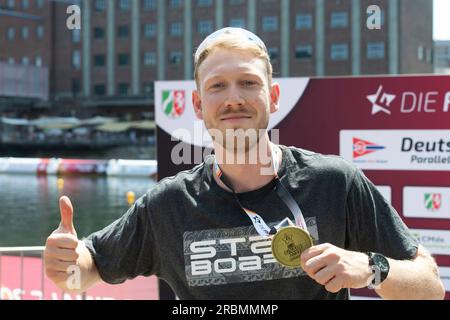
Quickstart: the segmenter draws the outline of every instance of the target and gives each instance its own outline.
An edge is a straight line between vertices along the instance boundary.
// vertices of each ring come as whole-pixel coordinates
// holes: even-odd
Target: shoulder
[[[285,146],[279,146],[283,149],[283,154],[289,158],[288,165],[293,171],[296,168],[306,174],[312,175],[317,178],[334,179],[341,179],[345,181],[347,187],[349,187],[358,171],[357,167],[340,156],[328,154],[323,154],[292,146],[287,147]]]
[[[205,169],[209,162],[205,160],[206,161],[188,170],[181,171],[174,176],[166,177],[161,180],[146,192],[146,196],[147,204],[167,204],[166,201],[177,202],[188,194],[199,193],[203,183],[204,183],[206,174]]]

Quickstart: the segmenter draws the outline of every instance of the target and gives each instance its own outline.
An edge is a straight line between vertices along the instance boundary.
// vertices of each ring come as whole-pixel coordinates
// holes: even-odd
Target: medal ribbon
[[[278,153],[279,151],[273,144],[271,149],[272,165],[274,172],[275,187],[278,195],[294,216],[295,225],[307,231],[307,227],[301,210],[299,206],[282,182],[278,175],[278,170],[280,165]],[[228,180],[223,173],[214,157],[214,172],[219,179],[231,190],[237,203],[248,216],[252,222],[258,234],[264,237],[275,234],[277,232],[276,228],[267,225],[262,217],[255,212],[244,207],[238,197]]]

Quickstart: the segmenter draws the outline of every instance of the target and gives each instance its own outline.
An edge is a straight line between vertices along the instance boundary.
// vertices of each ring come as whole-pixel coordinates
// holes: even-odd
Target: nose
[[[228,107],[242,106],[245,104],[245,100],[240,90],[239,89],[236,85],[231,85],[229,88],[227,98],[226,96],[225,105]]]

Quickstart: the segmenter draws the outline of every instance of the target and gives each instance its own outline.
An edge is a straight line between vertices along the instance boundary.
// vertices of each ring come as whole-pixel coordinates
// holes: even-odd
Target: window
[[[331,59],[337,61],[343,60],[347,60],[348,58],[348,44],[332,44],[331,47]]]
[[[80,80],[77,78],[73,78],[72,81],[72,93],[75,97],[76,96],[81,92],[81,87]]]
[[[231,20],[230,18],[229,26],[232,27],[245,28],[245,19],[241,18],[232,18]]]
[[[244,0],[230,0],[229,3],[231,5],[238,5],[243,4]]]
[[[14,40],[15,36],[15,29],[13,27],[9,27],[8,29],[7,27],[7,39],[11,41],[12,40]]]
[[[118,57],[118,65],[121,66],[128,66],[129,64],[129,54],[119,54]]]
[[[312,15],[310,14],[298,14],[297,16],[296,14],[295,25],[295,29],[300,30],[307,29],[311,29],[312,27]]]
[[[331,28],[344,28],[348,26],[348,13],[346,12],[333,12],[331,15]]]
[[[22,57],[22,64],[27,66],[28,64],[29,66],[29,58],[27,57]]]
[[[373,60],[378,59],[384,59],[385,55],[385,46],[384,42],[369,42],[367,45],[367,59]]]
[[[122,10],[126,11],[130,10],[130,0],[120,0],[119,3],[119,8]]]
[[[276,16],[267,16],[262,18],[262,27],[264,32],[273,32],[278,30],[278,17]]]
[[[22,9],[27,10],[29,7],[29,0],[22,0]]]
[[[40,57],[39,55],[35,57],[35,66],[38,67],[42,67],[42,60],[41,55]]]
[[[173,36],[181,36],[182,32],[182,24],[179,22],[174,22],[176,23],[171,23],[170,28],[170,35]]]
[[[177,51],[175,52],[170,52],[169,61],[170,64],[175,65],[180,65],[182,60],[182,53]]]
[[[105,65],[106,60],[105,55],[101,54],[99,55],[94,55],[94,66],[97,67],[104,67]]]
[[[157,5],[157,4],[156,0],[144,0],[143,4],[144,10],[148,11],[149,10],[155,10]]]
[[[15,0],[8,0],[7,3],[7,7],[11,9],[14,8],[15,4]]]
[[[36,0],[36,5],[38,9],[42,9],[44,5],[44,0]]]
[[[79,43],[81,38],[81,30],[79,29],[76,29],[72,30],[72,42],[75,43]]]
[[[213,24],[211,20],[202,20],[204,21],[199,21],[198,26],[198,33],[201,34],[208,34],[212,33],[213,29]]]
[[[74,50],[72,54],[72,65],[74,69],[79,70],[81,66],[81,55],[79,50]]]
[[[96,84],[98,85],[94,85],[94,94],[98,96],[101,96],[105,95],[106,91],[106,88],[104,84]]]
[[[200,7],[204,7],[211,6],[212,4],[212,0],[198,0],[197,2],[197,6]]]
[[[125,25],[123,25],[118,27],[118,37],[121,38],[128,38],[129,36],[129,27]]]
[[[40,25],[38,27],[37,25],[36,32],[36,36],[38,39],[42,39],[44,36],[44,26]],[[80,30],[74,29],[78,31]]]
[[[296,46],[295,53],[296,60],[297,59],[308,59],[312,58],[312,45],[308,44],[302,44],[304,45],[300,45]]]
[[[431,63],[433,63],[433,50],[431,49],[427,49],[426,52],[426,62]]]
[[[29,28],[27,26],[23,26],[25,27],[22,27],[21,32],[22,39],[28,39],[29,35]]]
[[[144,65],[148,66],[152,66],[156,65],[156,53],[154,52],[145,52],[144,55]]]
[[[143,93],[148,96],[153,96],[154,92],[154,83],[152,82],[144,82],[143,85]]]
[[[269,54],[270,60],[272,63],[277,62],[278,62],[278,53],[279,51],[277,47],[270,47],[272,48],[268,48],[268,52]]]
[[[182,1],[180,0],[171,0],[170,3],[171,8],[180,8],[182,4]]]
[[[127,83],[119,83],[118,86],[118,94],[121,95],[128,95],[129,93],[129,84]]]
[[[99,12],[104,11],[105,11],[106,7],[106,0],[95,0],[94,5],[95,11]]]
[[[152,38],[156,36],[156,24],[145,24],[144,27],[144,34],[145,38]]]
[[[425,57],[425,48],[423,46],[419,46],[418,49],[417,56],[419,61],[423,61]]]
[[[105,35],[105,33],[104,29],[99,27],[95,27],[94,30],[94,38],[97,39],[104,39]]]

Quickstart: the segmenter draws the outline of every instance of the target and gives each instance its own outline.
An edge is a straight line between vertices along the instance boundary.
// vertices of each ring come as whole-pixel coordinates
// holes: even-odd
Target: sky
[[[434,0],[434,25],[433,36],[434,40],[450,40],[450,0]]]

